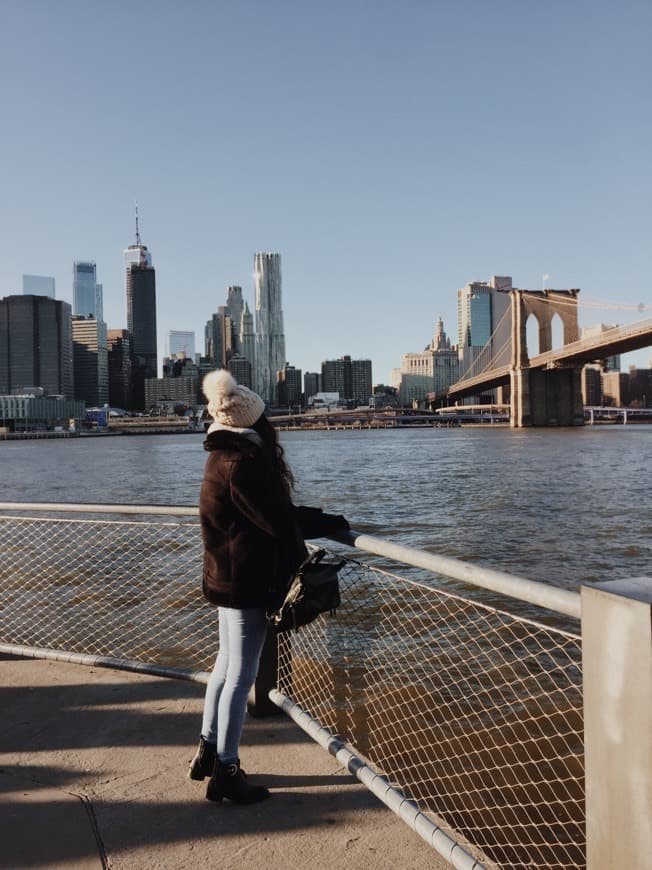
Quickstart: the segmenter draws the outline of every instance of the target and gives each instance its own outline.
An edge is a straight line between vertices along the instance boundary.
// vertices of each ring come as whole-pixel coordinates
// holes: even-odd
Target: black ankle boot
[[[245,773],[240,767],[239,760],[231,764],[222,764],[217,758],[212,775],[207,787],[206,796],[209,801],[220,802],[224,797],[238,804],[251,804],[259,802],[269,797],[269,792],[265,787],[249,785]]]
[[[202,737],[200,737],[199,745],[188,772],[189,778],[193,780],[204,780],[205,777],[212,775],[217,756],[217,748],[215,743],[209,743]]]

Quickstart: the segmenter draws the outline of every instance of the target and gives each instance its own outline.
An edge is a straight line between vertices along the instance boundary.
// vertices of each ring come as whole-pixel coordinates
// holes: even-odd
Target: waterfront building
[[[597,324],[590,327],[585,327],[580,329],[580,338],[582,339],[601,336],[604,333],[617,327],[617,324],[608,325],[606,324]],[[602,371],[617,372],[621,371],[621,356],[619,354],[607,358],[603,360],[600,367]]]
[[[151,254],[141,242],[138,226],[138,217],[136,217],[136,244],[129,246],[124,252],[126,273],[127,327],[131,335],[133,344],[132,399],[135,408],[143,409],[145,405],[144,382],[146,378],[156,378],[157,371],[156,280]]]
[[[183,352],[164,358],[162,368],[163,378],[145,379],[145,398],[146,408],[171,407],[175,405],[186,405],[190,407],[195,407],[202,402],[200,390],[200,371],[197,363]]]
[[[400,403],[405,406],[425,401],[429,394],[444,392],[449,386],[457,381],[459,376],[459,360],[457,347],[451,343],[444,329],[443,319],[439,317],[436,324],[432,340],[421,353],[407,353],[402,355],[398,391]]]
[[[205,356],[211,360],[214,368],[227,368],[229,359],[234,352],[233,339],[234,331],[231,319],[227,312],[226,306],[220,306],[217,311],[205,325]]]
[[[370,359],[361,359],[359,360],[352,360],[351,365],[352,379],[352,398],[355,405],[368,405],[373,392],[372,383],[372,363]]]
[[[178,354],[164,358],[162,366],[163,378],[145,379],[145,405],[147,409],[166,407],[170,408],[175,405],[186,405],[190,407],[195,407],[202,402],[200,389],[201,383],[200,369],[196,362],[182,351]]]
[[[92,316],[98,320],[103,320],[103,294],[102,285],[96,282],[96,264],[92,261],[75,261],[73,265],[73,314],[84,317]]]
[[[476,281],[468,283],[458,293],[458,351],[460,366],[460,377],[470,374],[480,354],[489,342],[489,347],[477,364],[483,369],[489,366],[508,364],[511,358],[511,300],[512,278],[508,276],[493,276],[489,282]]]
[[[183,352],[189,358],[194,359],[195,355],[195,331],[169,330],[166,343],[166,349],[168,356],[175,356]]]
[[[321,374],[314,372],[305,372],[304,377],[304,395],[306,404],[308,404],[313,396],[322,391]]]
[[[310,406],[315,409],[336,409],[340,403],[340,397],[338,392],[327,392],[321,391],[311,397]]]
[[[47,276],[22,275],[22,287],[23,295],[40,295],[55,299],[55,278]]]
[[[254,260],[255,294],[255,321],[256,339],[255,362],[255,390],[268,405],[274,402],[276,395],[276,373],[284,367],[286,361],[285,340],[283,326],[281,279],[281,262],[279,253],[256,253]]]
[[[132,363],[133,349],[131,336],[128,330],[124,329],[107,330],[107,347],[109,390],[109,402],[110,406],[128,410],[133,410],[132,392]]]
[[[74,379],[74,394],[76,399],[82,400],[89,406],[109,404],[109,384],[108,361],[107,332],[105,323],[91,316],[85,317],[73,315],[72,324]]]
[[[630,401],[629,378],[628,374],[615,371],[610,372],[606,372],[602,374],[602,404],[606,406],[622,407],[626,407]]]
[[[369,359],[352,360],[350,356],[346,355],[338,359],[323,361],[321,365],[321,385],[324,392],[330,393],[338,392],[342,403],[357,405],[368,405],[372,392],[372,363]]]
[[[583,405],[598,406],[602,405],[602,369],[600,365],[591,364],[583,367],[581,374],[581,386]]]
[[[252,366],[249,360],[243,356],[236,353],[229,359],[228,366],[229,371],[238,383],[250,389],[252,388],[252,376],[253,378]]]
[[[27,387],[42,387],[46,394],[59,395],[72,399],[74,395],[71,307],[69,303],[40,295],[12,295],[0,299],[0,394],[23,393]]]
[[[652,367],[646,368],[638,368],[634,366],[630,366],[628,374],[629,380],[629,388],[630,406],[634,405],[645,408],[652,408]]]
[[[302,370],[298,369],[286,362],[285,367],[277,372],[277,402],[280,407],[293,406],[300,406],[303,400],[302,389]]]
[[[12,432],[22,432],[40,430],[50,430],[60,426],[62,429],[79,428],[86,417],[85,402],[61,396],[44,396],[33,392],[29,394],[0,396],[0,426],[8,428]]]
[[[187,375],[183,374],[177,377],[169,377],[145,379],[144,389],[145,393],[145,407],[149,410],[165,406],[184,405],[192,408],[199,404],[198,397],[200,386],[198,374]]]
[[[373,393],[370,404],[377,409],[382,409],[395,408],[399,406],[399,398],[398,389],[388,385],[380,384],[373,387]]]

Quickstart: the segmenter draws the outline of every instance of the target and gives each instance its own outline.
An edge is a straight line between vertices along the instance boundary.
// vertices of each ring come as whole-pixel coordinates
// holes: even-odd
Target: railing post
[[[250,715],[257,718],[275,715],[282,711],[269,700],[269,691],[278,686],[278,635],[273,629],[268,629],[259,664],[258,674],[249,694],[247,705],[247,709]]]
[[[652,864],[652,578],[636,578],[581,586],[586,780],[587,856],[588,870],[643,870]]]

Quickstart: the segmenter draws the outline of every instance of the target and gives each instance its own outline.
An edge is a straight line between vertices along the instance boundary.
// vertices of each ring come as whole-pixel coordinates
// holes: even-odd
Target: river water
[[[446,429],[284,432],[281,438],[297,480],[296,501],[347,515],[353,529],[567,588],[576,588],[580,582],[652,575],[652,426],[621,425],[564,429],[511,430],[501,427]],[[196,505],[205,457],[200,434],[193,435],[93,436],[70,439],[0,442],[1,499],[6,501],[83,502]]]

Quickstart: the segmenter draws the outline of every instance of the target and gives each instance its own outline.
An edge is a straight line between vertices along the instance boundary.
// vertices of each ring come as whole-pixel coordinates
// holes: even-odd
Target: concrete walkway
[[[186,771],[197,741],[203,693],[201,685],[98,668],[0,656],[0,868],[64,868],[126,870],[260,868],[264,870],[313,868],[352,868],[356,870],[445,868],[435,852],[285,716],[246,721],[241,751],[244,767],[254,780],[271,788],[272,797],[262,804],[244,808],[228,803],[214,805],[204,799],[204,784],[187,780]]]

